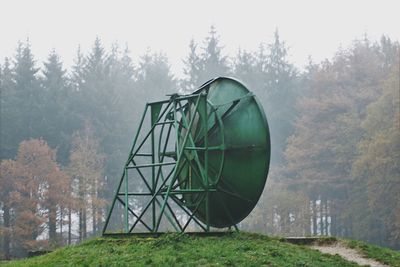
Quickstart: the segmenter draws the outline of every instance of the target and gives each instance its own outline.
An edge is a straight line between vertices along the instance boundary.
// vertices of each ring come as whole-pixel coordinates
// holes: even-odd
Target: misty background
[[[240,229],[283,236],[331,235],[359,239],[385,246],[400,249],[400,181],[399,44],[398,19],[394,2],[342,1],[328,4],[315,1],[270,3],[250,1],[246,5],[221,1],[196,5],[187,1],[133,3],[122,1],[105,2],[11,1],[2,3],[0,57],[0,158],[0,192],[1,258],[24,256],[29,249],[52,248],[81,241],[100,232],[145,103],[154,100],[165,99],[170,92],[189,93],[208,80],[217,76],[233,76],[244,82],[259,98],[265,110],[271,131],[272,147],[271,168],[266,187],[258,205],[248,218],[240,224]]]

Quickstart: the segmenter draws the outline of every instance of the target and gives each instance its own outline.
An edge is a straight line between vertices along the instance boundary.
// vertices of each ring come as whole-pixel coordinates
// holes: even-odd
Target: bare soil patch
[[[323,253],[325,253],[333,255],[337,254],[346,260],[354,262],[360,265],[368,265],[372,267],[388,267],[388,265],[386,265],[375,260],[364,257],[361,253],[354,249],[349,248],[343,245],[338,242],[332,244],[316,245],[312,245],[311,248],[318,250]]]

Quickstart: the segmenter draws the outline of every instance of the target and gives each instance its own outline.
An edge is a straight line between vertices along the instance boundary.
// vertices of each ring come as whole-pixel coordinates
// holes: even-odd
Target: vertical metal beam
[[[153,104],[151,107],[151,125],[152,129],[151,134],[151,156],[152,164],[156,163],[155,162],[155,151],[154,134],[155,126],[153,129],[154,124],[157,120],[158,118],[158,114],[161,107],[157,106],[155,109]],[[155,166],[152,166],[151,175],[151,193],[154,194],[155,190]],[[153,201],[152,206],[152,222],[153,232],[155,228],[155,226],[156,206],[155,201]],[[161,168],[161,167],[162,166],[158,167]],[[163,104],[158,104],[161,105]]]
[[[127,170],[125,166],[124,170],[125,188],[125,207],[125,232],[128,233],[129,229],[129,220],[128,207],[129,203],[128,196],[128,179]]]
[[[205,203],[206,215],[206,226],[207,232],[210,231],[210,226],[209,222],[210,218],[209,209],[209,187],[208,166],[208,126],[207,105],[207,95],[202,93],[201,98],[201,108],[199,109],[202,119],[204,127],[203,126],[204,132],[204,145],[205,149],[204,154],[204,174],[205,182],[204,180],[206,195]]]

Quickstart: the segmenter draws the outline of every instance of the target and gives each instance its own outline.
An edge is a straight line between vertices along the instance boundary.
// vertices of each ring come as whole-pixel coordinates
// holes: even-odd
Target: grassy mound
[[[97,238],[76,246],[63,248],[49,254],[28,259],[9,262],[6,266],[150,266],[253,266],[358,266],[354,263],[346,261],[337,255],[334,256],[320,253],[305,246],[289,244],[278,239],[260,235],[244,233],[236,233],[232,235],[199,237],[177,234],[167,234],[157,238],[132,237],[120,238]]]

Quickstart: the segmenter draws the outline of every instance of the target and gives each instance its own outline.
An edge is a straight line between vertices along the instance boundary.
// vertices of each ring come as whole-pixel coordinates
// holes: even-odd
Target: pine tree
[[[216,77],[221,76],[225,76],[229,75],[230,71],[228,63],[228,57],[224,55],[222,51],[223,47],[220,44],[219,37],[216,30],[214,26],[211,26],[210,30],[209,35],[205,40],[201,55],[201,61],[203,73],[201,74],[199,79],[204,82]]]
[[[256,60],[255,56],[251,53],[247,51],[239,49],[239,50],[234,60],[234,71],[233,69],[234,76],[242,81],[251,88],[248,88],[253,91],[257,94],[257,90],[259,82],[256,67]]]
[[[152,53],[148,50],[147,53],[142,56],[140,60],[136,75],[137,90],[145,93],[146,101],[160,99],[160,97],[164,97],[168,94],[175,93],[176,91],[176,81],[171,72],[169,63],[167,58],[164,54],[160,53]]]
[[[119,111],[119,101],[120,97],[110,77],[110,73],[111,69],[108,63],[108,56],[99,38],[96,38],[90,53],[85,57],[79,53],[74,66],[73,78],[75,89],[75,93],[74,109],[79,116],[79,129],[83,128],[88,121],[91,124],[99,139],[102,149],[109,155],[113,155],[114,145],[114,138],[118,133],[118,125],[121,118]]]
[[[62,163],[66,163],[68,160],[69,145],[71,136],[75,126],[73,122],[75,114],[74,111],[69,108],[72,94],[67,81],[66,71],[63,67],[60,59],[54,49],[49,55],[47,60],[44,64],[43,77],[41,80],[41,85],[44,92],[44,97],[43,101],[45,105],[43,109],[45,120],[42,125],[42,136],[51,146],[58,147],[58,154]]]
[[[298,92],[296,91],[297,79],[297,72],[293,64],[289,63],[287,57],[287,48],[284,42],[280,40],[278,30],[276,30],[274,36],[274,42],[268,45],[268,50],[267,63],[261,68],[265,68],[264,93],[265,108],[268,120],[270,126],[271,140],[274,145],[272,148],[272,153],[271,164],[283,162],[283,152],[285,148],[287,139],[293,133],[293,129],[292,125],[295,118],[295,102]],[[263,62],[261,57],[259,63]]]
[[[40,70],[36,66],[29,41],[28,39],[27,42],[18,44],[17,53],[14,62],[14,71],[13,69],[15,84],[16,107],[18,107],[18,117],[16,118],[15,125],[10,125],[10,127],[14,127],[13,132],[17,134],[14,140],[15,147],[18,147],[19,142],[31,138],[40,137],[40,127],[37,126],[43,121],[41,106],[41,101],[43,98],[43,93],[40,88],[39,81],[37,77],[37,72]]]
[[[75,92],[79,91],[81,90],[84,79],[83,72],[84,74],[84,67],[86,63],[86,60],[81,51],[81,50],[80,46],[78,46],[76,54],[74,61],[74,65],[72,67],[71,80],[71,84]]]
[[[0,82],[0,149],[0,159],[12,158],[16,153],[14,145],[16,141],[15,138],[15,131],[17,127],[15,123],[18,115],[16,103],[15,87],[15,83],[13,73],[11,68],[9,59],[6,56],[5,60]]]
[[[231,73],[229,66],[228,57],[223,54],[223,48],[220,44],[219,37],[214,26],[211,26],[209,34],[205,39],[203,44],[198,55],[197,52],[197,46],[193,40],[190,41],[189,48],[190,49],[189,54],[184,62],[185,65],[184,70],[186,77],[183,84],[184,89],[190,91],[200,86],[204,83],[213,78],[220,76],[227,76]]]
[[[184,64],[184,68],[183,72],[186,77],[183,81],[182,87],[184,92],[189,93],[193,91],[200,85],[205,81],[200,81],[200,78],[201,74],[204,70],[202,69],[203,67],[201,63],[201,60],[197,52],[197,45],[194,40],[192,38],[189,44],[189,53],[187,57],[183,62]]]

